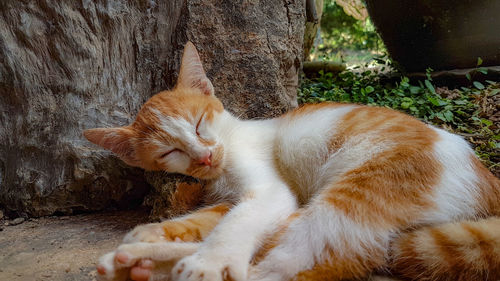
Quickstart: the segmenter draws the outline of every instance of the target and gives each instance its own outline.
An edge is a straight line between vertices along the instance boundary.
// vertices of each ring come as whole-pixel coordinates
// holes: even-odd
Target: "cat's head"
[[[192,43],[188,42],[184,49],[178,81],[173,90],[161,92],[149,99],[142,107],[133,123],[128,126],[113,128],[97,128],[84,131],[85,137],[90,141],[113,152],[129,165],[143,168],[147,170],[160,170],[180,173],[203,179],[215,178],[222,173],[224,158],[224,150],[222,144],[218,138],[216,128],[224,110],[222,104],[214,95],[214,88],[206,76],[196,49]]]

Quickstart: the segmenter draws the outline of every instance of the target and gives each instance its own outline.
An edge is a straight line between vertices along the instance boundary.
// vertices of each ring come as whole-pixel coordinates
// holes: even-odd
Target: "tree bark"
[[[230,111],[245,118],[276,116],[296,105],[297,73],[301,63],[304,22],[304,2],[298,0],[253,2],[224,0],[116,1],[23,1],[5,0],[0,3],[0,167],[0,206],[12,212],[34,216],[105,209],[111,207],[128,207],[140,204],[153,185],[157,195],[164,185],[154,180],[146,181],[143,170],[128,167],[108,152],[100,149],[85,140],[80,132],[86,128],[120,126],[131,122],[142,104],[152,95],[174,85],[184,43],[189,39],[197,46],[206,70],[216,89],[216,94]]]

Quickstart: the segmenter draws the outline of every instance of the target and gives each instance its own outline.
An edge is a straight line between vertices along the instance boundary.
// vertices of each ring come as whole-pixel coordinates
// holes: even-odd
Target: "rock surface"
[[[208,76],[212,79],[216,92],[228,109],[238,115],[247,118],[275,116],[296,105],[297,71],[300,67],[304,18],[303,1],[295,0],[278,1],[272,0],[256,2],[224,0],[118,1],[29,1],[5,0],[0,2],[0,144],[0,205],[9,211],[36,216],[85,210],[97,210],[110,207],[129,207],[139,204],[150,189],[142,170],[129,168],[109,153],[92,145],[83,138],[81,133],[84,128],[120,126],[131,122],[143,102],[153,94],[174,85],[183,45],[188,40],[193,41],[198,48]],[[157,196],[165,196],[160,192],[164,186],[156,186]]]

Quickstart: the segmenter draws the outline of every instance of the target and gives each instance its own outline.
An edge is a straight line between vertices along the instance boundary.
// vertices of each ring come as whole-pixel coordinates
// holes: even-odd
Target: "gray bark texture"
[[[184,43],[189,40],[197,46],[207,74],[215,86],[216,93],[228,110],[243,118],[264,118],[278,115],[295,106],[298,71],[301,62],[304,25],[304,0],[235,1],[231,0],[107,1],[101,0],[35,1],[1,0],[0,5],[0,208],[23,215],[37,216],[78,211],[100,210],[111,207],[131,207],[139,204],[148,193],[148,202],[160,202],[172,185],[162,173],[145,176],[144,171],[128,167],[110,153],[100,149],[85,140],[81,133],[86,128],[121,126],[131,123],[142,104],[155,93],[172,87],[175,82]]]

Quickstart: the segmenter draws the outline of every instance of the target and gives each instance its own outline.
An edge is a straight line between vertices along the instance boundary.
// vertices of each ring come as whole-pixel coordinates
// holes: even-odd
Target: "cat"
[[[326,103],[302,106],[278,118],[265,120],[240,120],[228,112],[214,94],[214,87],[206,75],[195,47],[189,41],[185,46],[178,80],[174,89],[154,95],[144,104],[133,123],[125,127],[88,129],[83,133],[88,140],[114,153],[127,164],[149,170],[158,170],[185,174],[207,181],[206,189],[214,205],[182,217],[160,223],[138,226],[125,237],[124,242],[117,250],[102,257],[97,271],[104,280],[120,280],[130,277],[135,280],[259,280],[263,281],[294,280],[335,280],[363,278],[375,270],[388,269],[399,276],[416,280],[500,280],[500,219],[494,216],[500,215],[500,181],[485,168],[466,142],[460,137],[423,123],[407,115],[390,109],[352,104]]]

